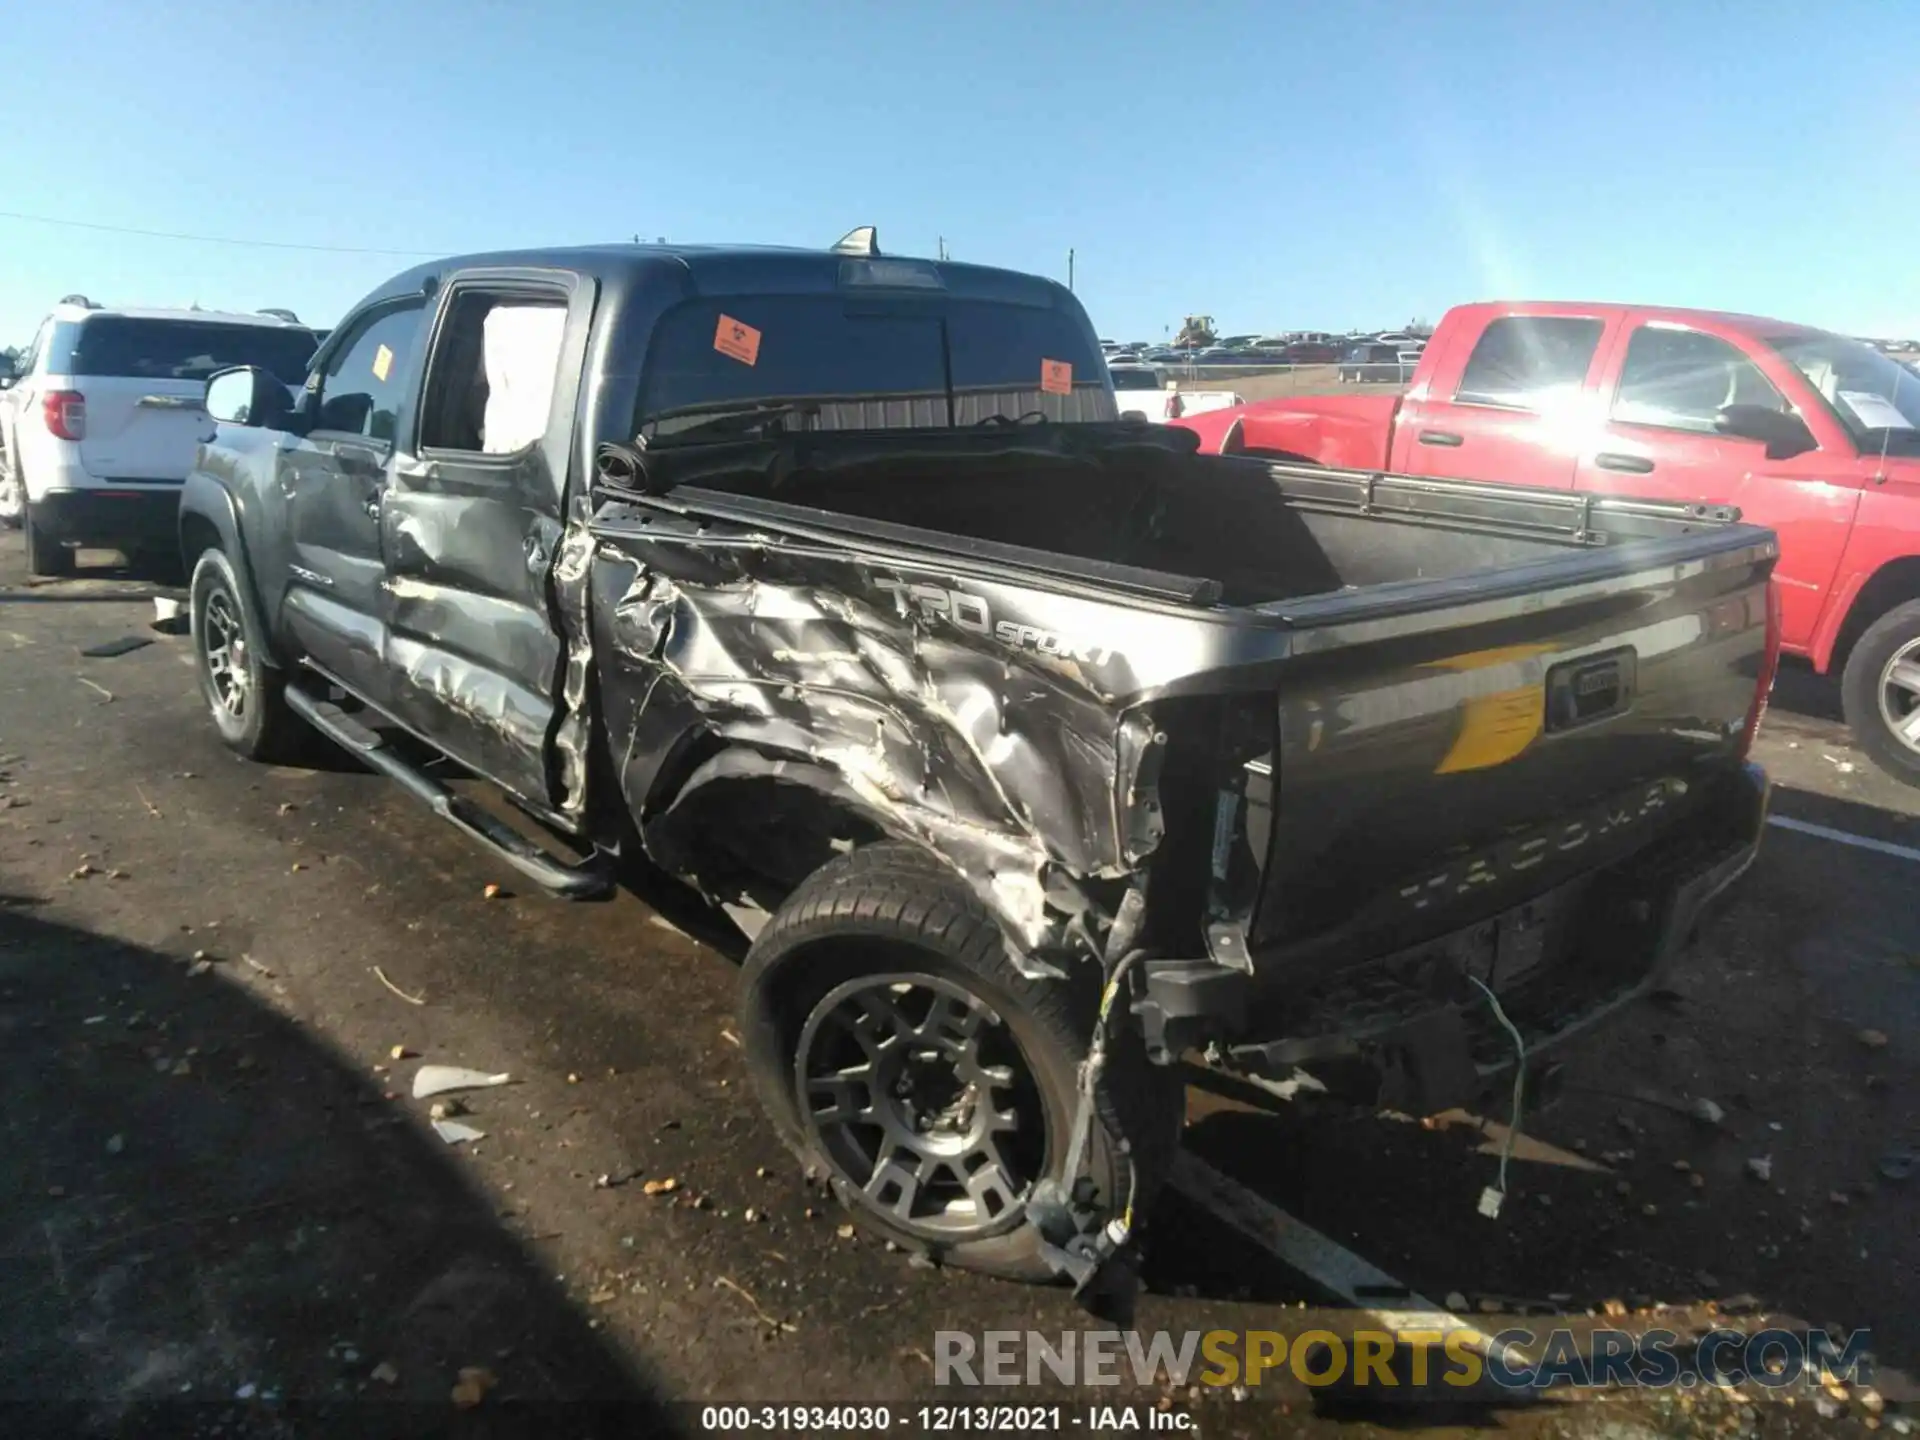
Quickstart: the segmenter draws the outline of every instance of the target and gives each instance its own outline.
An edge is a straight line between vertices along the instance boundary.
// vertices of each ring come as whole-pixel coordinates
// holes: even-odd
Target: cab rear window
[[[100,316],[78,324],[64,373],[82,377],[203,380],[219,370],[244,364],[262,367],[290,385],[303,381],[316,346],[315,336],[304,329],[237,324]]]
[[[900,305],[836,295],[743,295],[702,299],[678,307],[658,321],[646,357],[636,423],[698,407],[798,400],[880,400],[902,397],[939,397],[969,391],[1039,391],[1044,360],[1068,365],[1073,386],[1106,385],[1106,365],[1090,336],[1082,335],[1076,317],[1047,308],[950,300]],[[753,345],[722,339],[722,323],[746,327]]]

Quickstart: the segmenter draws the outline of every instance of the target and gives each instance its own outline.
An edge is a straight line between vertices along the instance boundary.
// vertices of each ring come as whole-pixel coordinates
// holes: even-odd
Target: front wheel
[[[762,1102],[788,1146],[830,1185],[862,1226],[880,1237],[962,1268],[1029,1282],[1054,1279],[1025,1213],[1034,1185],[1047,1178],[1065,1182],[1078,1073],[1090,1036],[1097,977],[1088,972],[1079,984],[1027,979],[1007,961],[1003,931],[971,889],[940,860],[907,844],[883,843],[837,858],[804,882],[760,934],[744,966],[742,1015],[747,1057]],[[1178,1137],[1181,1091],[1168,1073],[1147,1063],[1139,1036],[1123,1025],[1110,1045],[1086,1162],[1100,1202],[1117,1215],[1131,1202],[1138,1222],[1167,1172]]]
[[[1862,634],[1849,656],[1841,682],[1842,710],[1856,742],[1881,769],[1904,783],[1920,788],[1920,601],[1910,601],[1887,612]]]
[[[224,744],[247,758],[270,761],[290,753],[299,722],[284,700],[282,675],[264,661],[261,637],[254,633],[232,563],[219,549],[208,549],[198,558],[190,582],[190,628],[201,691]]]

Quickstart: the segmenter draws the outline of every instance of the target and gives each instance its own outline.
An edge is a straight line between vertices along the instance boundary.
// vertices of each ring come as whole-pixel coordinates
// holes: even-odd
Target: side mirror
[[[1762,442],[1765,446],[1767,459],[1784,460],[1817,448],[1817,442],[1805,422],[1799,416],[1762,405],[1737,404],[1724,407],[1718,412],[1716,426],[1721,434]]]
[[[293,411],[293,403],[285,384],[269,371],[256,366],[242,366],[216,372],[206,383],[205,407],[210,417],[217,422],[268,428],[282,428]]]

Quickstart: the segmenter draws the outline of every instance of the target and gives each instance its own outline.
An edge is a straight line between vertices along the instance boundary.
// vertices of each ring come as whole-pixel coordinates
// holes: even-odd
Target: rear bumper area
[[[1511,1037],[1469,975],[1490,985],[1523,1038],[1528,1066],[1663,984],[1756,857],[1767,809],[1768,778],[1748,764],[1719,787],[1712,806],[1654,846],[1492,921],[1397,954],[1360,961],[1294,994],[1274,995],[1255,975],[1203,962],[1148,962],[1145,997],[1135,1008],[1158,1055],[1216,1041],[1228,1066],[1279,1080],[1303,1068],[1340,1095],[1419,1116],[1477,1103],[1496,1087],[1518,1058]]]
[[[177,544],[181,487],[177,485],[164,488],[108,486],[54,490],[31,502],[31,517],[36,531],[59,541],[107,547],[172,548]]]

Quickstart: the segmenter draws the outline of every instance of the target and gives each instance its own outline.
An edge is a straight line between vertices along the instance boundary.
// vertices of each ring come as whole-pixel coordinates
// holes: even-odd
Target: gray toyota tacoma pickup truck
[[[1063,287],[996,269],[889,257],[862,231],[828,250],[621,246],[471,256],[413,268],[371,293],[328,337],[297,393],[264,370],[232,369],[208,382],[209,437],[185,486],[180,519],[201,688],[225,742],[260,757],[315,729],[401,783],[525,875],[561,896],[604,891],[640,854],[743,919],[742,1032],[763,1103],[781,1135],[868,1227],[912,1250],[1009,1277],[1071,1277],[1089,1300],[1122,1305],[1135,1232],[1177,1146],[1183,1057],[1271,1081],[1307,1074],[1372,1103],[1421,1114],[1505,1090],[1523,1064],[1652,987],[1757,849],[1767,787],[1746,757],[1772,679],[1774,537],[1725,509],[1327,470],[1196,452],[1186,432],[1120,421],[1092,326]],[[522,824],[432,777],[419,755],[447,756],[512,799]]]

